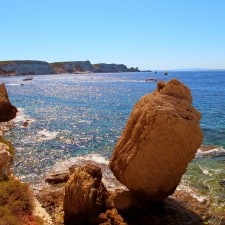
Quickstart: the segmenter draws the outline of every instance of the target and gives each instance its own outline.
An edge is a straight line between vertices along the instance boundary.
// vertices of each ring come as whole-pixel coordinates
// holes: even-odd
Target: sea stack
[[[134,107],[128,120],[124,130],[116,145],[110,161],[110,167],[116,178],[137,196],[145,200],[152,201],[161,201],[173,193],[180,182],[182,176],[185,172],[188,164],[193,158],[202,141],[203,137],[199,124],[202,115],[192,106],[192,98],[190,89],[175,78],[166,83],[161,81],[157,83],[157,88],[153,93],[143,96]]]
[[[15,118],[18,111],[16,107],[11,104],[9,99],[7,91],[4,83],[0,84],[0,122],[6,122],[10,120]]]
[[[96,165],[90,163],[85,166],[81,168],[76,170],[70,177],[65,188],[65,194],[63,207],[64,211],[64,216],[65,224],[89,224],[89,219],[96,216],[100,213],[105,210],[106,204],[106,198],[107,192],[105,187],[102,182],[102,175],[101,168]]]

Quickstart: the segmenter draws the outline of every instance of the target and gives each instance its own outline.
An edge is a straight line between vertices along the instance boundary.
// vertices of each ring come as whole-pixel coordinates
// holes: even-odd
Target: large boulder
[[[104,210],[106,206],[106,193],[107,195],[106,189],[103,184],[101,180],[102,176],[101,168],[93,164],[90,163],[85,166],[76,170],[71,176],[65,188],[65,193],[63,209],[64,207],[64,218],[65,224],[89,224],[89,221],[91,218],[96,216]]]
[[[7,91],[4,83],[0,84],[0,122],[6,122],[10,120],[15,118],[18,111],[16,107],[11,104],[9,99]]]
[[[136,195],[146,200],[156,201],[160,201],[173,193],[180,181],[182,176],[185,172],[188,164],[195,156],[195,154],[202,141],[203,136],[199,124],[202,115],[192,106],[192,98],[190,89],[174,78],[172,80],[166,83],[159,81],[157,89],[153,93],[143,96],[134,107],[128,120],[125,128],[115,148],[110,161],[110,167],[117,179]]]

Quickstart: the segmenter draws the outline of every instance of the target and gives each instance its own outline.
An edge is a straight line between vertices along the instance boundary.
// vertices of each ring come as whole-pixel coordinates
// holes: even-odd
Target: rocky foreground
[[[66,171],[48,176],[41,188],[37,189],[37,197],[42,204],[51,215],[55,224],[99,224],[103,225],[116,224],[155,224],[203,224],[201,217],[190,211],[184,208],[172,198],[166,198],[170,195],[173,194],[180,181],[182,176],[185,172],[188,164],[193,158],[202,141],[202,135],[199,124],[202,115],[191,106],[192,100],[191,93],[189,89],[177,80],[173,79],[167,83],[159,82],[156,91],[151,94],[144,96],[135,106],[124,130],[115,148],[112,156],[110,160],[110,168],[116,177],[124,186],[119,189],[111,189],[102,181],[102,166],[91,163],[80,165],[73,165]]]
[[[139,72],[138,68],[126,68],[128,67],[122,64],[109,64],[103,63],[95,64],[91,64],[90,61],[79,61],[63,62],[59,62],[49,63],[44,61],[26,60],[17,60],[15,61],[0,61],[0,75],[10,76],[25,75],[30,75],[53,74],[59,74],[68,73],[72,74],[77,73],[105,73],[128,72]]]

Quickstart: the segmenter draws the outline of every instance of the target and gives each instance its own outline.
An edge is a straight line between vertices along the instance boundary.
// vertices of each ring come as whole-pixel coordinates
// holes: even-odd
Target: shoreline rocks
[[[112,156],[110,160],[110,168],[118,180],[136,195],[147,201],[161,201],[173,193],[180,182],[182,176],[185,172],[188,164],[194,157],[202,141],[203,137],[199,124],[202,115],[191,105],[192,101],[191,93],[189,89],[176,79],[173,79],[166,83],[162,82],[158,82],[158,86],[157,90],[150,94],[144,95],[134,107],[128,120],[125,128],[115,148]]]
[[[54,224],[56,225],[71,224],[82,224],[86,225],[88,224],[111,225],[120,224],[127,225],[152,224],[156,225],[165,224],[196,225],[203,225],[202,220],[199,215],[205,215],[202,210],[203,208],[207,209],[207,202],[202,202],[200,205],[197,201],[191,200],[190,205],[187,199],[193,199],[189,195],[176,191],[174,195],[166,199],[162,202],[149,202],[143,201],[138,198],[130,191],[120,189],[112,191],[107,191],[105,200],[106,206],[97,212],[90,215],[90,209],[86,212],[82,211],[83,213],[81,217],[74,218],[74,216],[67,215],[69,221],[64,221],[63,202],[64,202],[65,188],[70,183],[63,182],[61,183],[46,185],[47,187],[43,188],[37,195],[38,200],[51,216]],[[90,187],[89,184],[93,183],[93,178],[87,175],[83,176],[84,171],[84,167],[88,167],[90,173],[93,173],[99,174],[99,166],[96,173],[95,166],[80,166],[80,169],[75,164],[75,175],[71,175],[71,177],[75,176],[79,176],[79,182],[75,182],[72,195],[76,192],[76,195],[81,195],[81,199],[88,196],[92,199],[96,195],[90,195],[91,192],[83,192],[83,189],[79,186]],[[76,204],[82,204],[82,210],[85,203],[89,203],[93,201],[78,201],[78,198],[72,203],[73,196],[68,203],[69,210]],[[189,209],[194,208],[200,214],[196,214]],[[179,201],[179,195],[181,195],[181,201]],[[89,195],[84,195],[81,193],[86,193]],[[83,171],[81,173],[77,171]],[[187,205],[188,209],[186,209]]]

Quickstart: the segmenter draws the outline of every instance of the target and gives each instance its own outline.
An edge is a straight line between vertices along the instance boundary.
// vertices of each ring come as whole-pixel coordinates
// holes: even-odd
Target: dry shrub
[[[13,179],[5,181],[0,182],[0,225],[37,225],[36,219],[32,214],[33,201],[32,200],[32,195],[27,184],[22,183],[18,180],[11,180]]]

